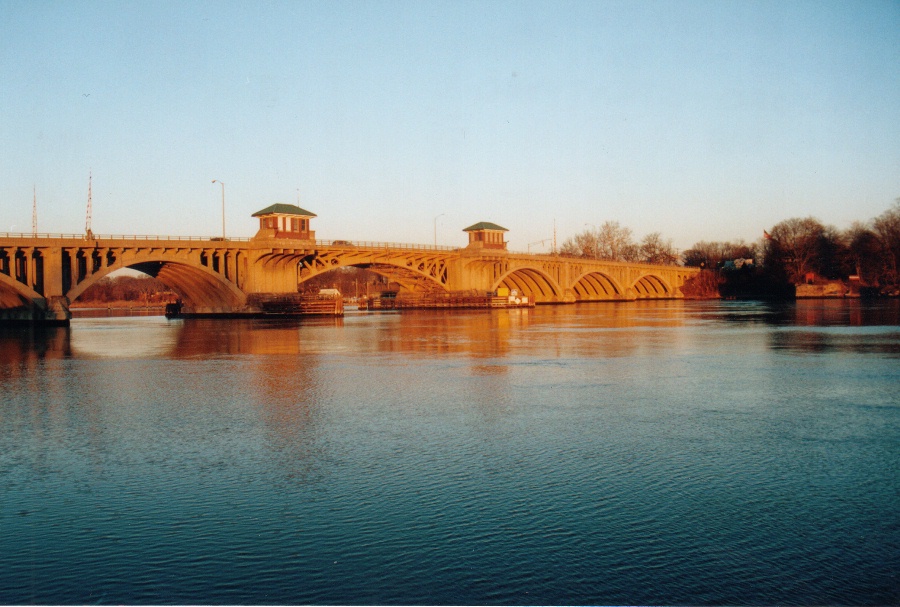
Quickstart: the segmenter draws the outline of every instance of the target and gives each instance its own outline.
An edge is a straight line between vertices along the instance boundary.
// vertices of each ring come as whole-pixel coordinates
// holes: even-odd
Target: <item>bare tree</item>
[[[592,259],[599,259],[598,253],[599,249],[597,234],[595,231],[587,230],[567,239],[561,244],[560,251],[561,254]]]
[[[844,238],[848,244],[850,262],[854,273],[866,284],[874,284],[880,277],[882,269],[880,262],[881,256],[881,245],[878,237],[866,224],[859,222],[854,222],[844,234]]]
[[[654,232],[647,235],[643,238],[639,249],[641,260],[647,263],[667,265],[676,265],[678,260],[676,252],[671,239],[664,241],[660,232]]]
[[[86,302],[140,301],[147,303],[153,300],[171,299],[178,295],[158,279],[147,277],[118,276],[114,278],[106,277],[100,280],[85,291],[79,299]]]
[[[898,276],[898,268],[900,268],[900,198],[898,198],[893,206],[873,220],[873,228],[882,248],[883,279],[885,283],[896,285],[900,282],[900,276]]]
[[[819,274],[830,279],[842,279],[853,273],[853,267],[848,240],[845,233],[832,226],[825,226],[819,244],[818,258],[815,265]]]
[[[685,250],[682,255],[685,266],[715,268],[726,259],[726,252],[727,248],[726,243],[720,242],[715,242],[701,241],[696,243],[689,249]]]
[[[638,258],[639,252],[637,245],[633,242],[631,229],[620,225],[618,221],[607,221],[597,230],[598,252],[598,258],[606,260],[619,261],[634,261]]]
[[[724,242],[726,259],[755,259],[758,254],[758,246],[754,243],[748,244],[742,239],[735,242]]]
[[[645,235],[640,244],[634,242],[631,229],[620,225],[618,221],[607,221],[598,228],[582,232],[566,240],[559,249],[562,254],[593,259],[640,262],[669,265],[678,264],[678,256],[671,239],[665,240],[659,231]]]
[[[618,261],[636,261],[640,255],[639,247],[632,241],[632,233],[630,229],[622,226],[616,221],[607,221],[597,229],[584,231],[566,240],[560,248],[561,253],[585,258]]]
[[[753,244],[747,244],[742,239],[735,242],[701,241],[696,243],[689,249],[685,250],[682,254],[682,258],[686,266],[715,268],[720,266],[724,261],[740,259],[751,259],[755,260],[758,254],[757,246]]]
[[[821,248],[825,233],[825,227],[816,219],[812,217],[806,218],[793,218],[780,222],[772,228],[767,257],[767,265],[774,264],[782,266],[791,281],[797,283],[803,281],[807,273],[817,271],[820,260]]]

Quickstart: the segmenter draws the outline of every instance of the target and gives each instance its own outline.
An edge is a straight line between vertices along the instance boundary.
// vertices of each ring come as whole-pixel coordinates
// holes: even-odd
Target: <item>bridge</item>
[[[348,266],[369,269],[400,285],[403,291],[420,294],[451,292],[485,293],[505,286],[531,298],[536,304],[571,303],[583,301],[627,301],[636,299],[681,297],[680,286],[699,271],[694,268],[594,260],[550,254],[522,254],[508,251],[504,239],[506,229],[486,221],[466,228],[470,240],[466,247],[454,247],[316,239],[310,225],[314,214],[292,205],[276,204],[254,214],[260,220],[260,229],[253,238],[212,238],[173,236],[79,235],[43,234],[0,234],[0,321],[25,321],[66,324],[71,317],[69,306],[91,286],[118,269],[131,268],[157,278],[181,296],[184,312],[214,315],[254,314],[260,311],[255,302],[269,296],[295,293],[312,277]]]

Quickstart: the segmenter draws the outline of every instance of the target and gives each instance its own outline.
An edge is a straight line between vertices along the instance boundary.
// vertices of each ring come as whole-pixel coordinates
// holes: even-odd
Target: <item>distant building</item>
[[[315,240],[315,232],[310,229],[310,220],[317,215],[295,205],[276,203],[251,215],[260,219],[260,228],[254,238],[261,238],[311,240]]]
[[[491,222],[480,222],[463,229],[469,236],[469,241],[468,248],[491,249],[495,249],[506,250],[507,244],[504,239],[504,233],[509,230]]]

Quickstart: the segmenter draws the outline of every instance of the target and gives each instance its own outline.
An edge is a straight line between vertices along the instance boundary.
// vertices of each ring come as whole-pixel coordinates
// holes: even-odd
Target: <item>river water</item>
[[[349,314],[340,320],[266,321],[167,320],[161,317],[76,318],[68,329],[0,329],[0,603],[371,604],[899,604],[900,600],[900,317],[897,302],[807,301],[781,305],[718,301],[590,304],[517,310]]]

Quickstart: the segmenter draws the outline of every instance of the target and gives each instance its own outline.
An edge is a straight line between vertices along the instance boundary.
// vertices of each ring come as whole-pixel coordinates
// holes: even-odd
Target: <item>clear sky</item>
[[[297,203],[318,215],[313,224],[319,238],[432,243],[464,245],[463,227],[488,220],[508,228],[511,249],[552,238],[555,220],[558,241],[609,219],[630,227],[637,238],[658,230],[683,249],[700,240],[754,240],[779,220],[812,215],[841,229],[882,213],[900,196],[900,1],[729,2],[479,1],[350,2],[0,1],[0,231],[31,232],[33,186],[37,191],[39,232],[83,233],[89,170],[93,175],[93,232],[101,234],[220,235],[221,191],[213,179],[224,181],[228,235],[251,236],[258,226],[250,214],[275,202]]]

